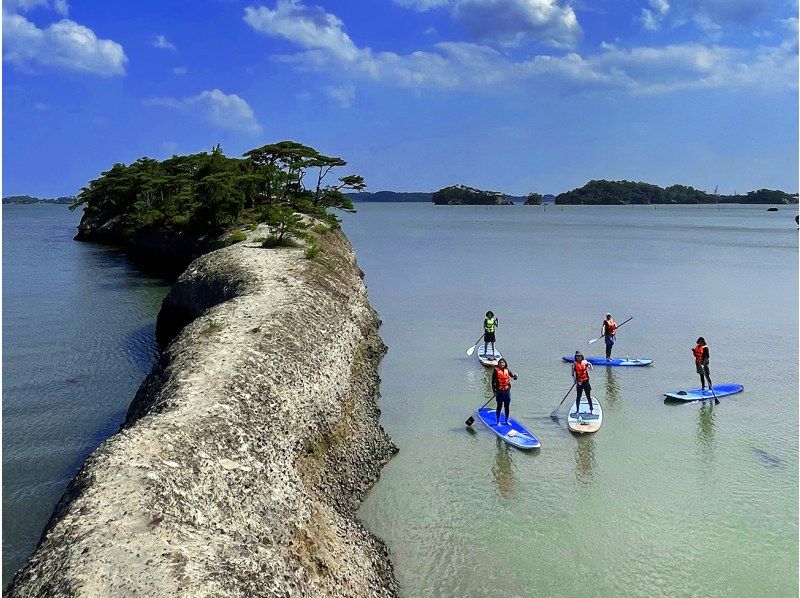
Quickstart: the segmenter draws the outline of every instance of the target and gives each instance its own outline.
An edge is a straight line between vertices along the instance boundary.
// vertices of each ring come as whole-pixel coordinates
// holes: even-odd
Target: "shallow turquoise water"
[[[135,392],[155,358],[154,323],[160,304],[169,287],[161,280],[150,278],[135,270],[119,252],[96,245],[72,241],[80,215],[62,206],[32,205],[3,205],[3,221],[3,582],[4,586],[34,548],[55,505],[72,476],[88,454],[105,438],[116,431]]]
[[[358,204],[359,213],[345,218],[344,228],[356,248],[373,303],[384,322],[381,333],[390,350],[382,364],[382,422],[400,448],[359,512],[363,522],[388,543],[404,593],[409,596],[657,595],[750,596],[792,596],[798,593],[798,241],[794,207],[768,214],[764,207],[436,207],[425,204]],[[559,358],[578,349],[602,351],[602,342],[589,347],[607,309],[619,320],[635,316],[619,333],[615,355],[654,358],[652,368],[595,368],[591,381],[606,413],[603,427],[596,435],[577,438],[547,417],[570,386],[569,369]],[[513,390],[512,413],[536,433],[543,448],[527,454],[508,447],[477,422],[470,433],[463,420],[489,397],[488,372],[463,352],[480,335],[482,315],[489,308],[499,316],[498,345],[520,377]],[[662,392],[698,385],[690,350],[698,334],[706,337],[711,348],[714,381],[743,383],[746,391],[715,406],[664,404]]]

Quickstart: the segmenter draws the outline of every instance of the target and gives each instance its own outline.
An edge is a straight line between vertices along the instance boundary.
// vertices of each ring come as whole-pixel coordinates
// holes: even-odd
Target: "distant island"
[[[431,192],[404,192],[382,191],[376,192],[345,193],[353,203],[364,202],[410,202],[431,202],[433,193]]]
[[[669,204],[798,204],[798,194],[791,194],[780,190],[760,189],[743,194],[723,195],[710,193],[688,186],[678,184],[663,188],[646,182],[591,180],[583,186],[557,195],[532,192],[525,196],[515,196],[495,191],[488,191],[461,185],[452,185],[433,192],[398,192],[388,191],[351,193],[345,194],[354,202],[432,202],[436,205],[512,205],[519,202],[525,205],[626,205]]]
[[[510,197],[500,192],[482,190],[462,185],[454,185],[438,190],[432,194],[432,202],[436,205],[515,205]]]
[[[47,204],[70,205],[75,201],[75,197],[71,196],[63,196],[56,198],[42,198],[26,195],[14,195],[1,198],[3,204]]]
[[[582,187],[557,195],[554,203],[558,205],[621,205],[644,204],[714,204],[719,203],[742,204],[798,204],[798,196],[778,190],[761,189],[742,195],[721,195],[711,194],[685,185],[675,185],[665,188],[643,182],[592,180]]]

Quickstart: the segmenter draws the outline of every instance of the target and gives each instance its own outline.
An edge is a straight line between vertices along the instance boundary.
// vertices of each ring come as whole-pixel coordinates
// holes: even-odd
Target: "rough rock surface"
[[[301,249],[266,250],[245,242],[204,255],[189,266],[165,300],[158,327],[172,331],[185,322],[135,396],[121,431],[103,443],[81,468],[59,504],[36,552],[16,575],[7,593],[13,596],[391,596],[398,592],[386,547],[355,519],[356,509],[395,448],[379,423],[377,366],[386,350],[376,331],[380,322],[370,305],[352,250],[342,233],[330,233],[323,238],[323,252],[314,260],[305,260]]]

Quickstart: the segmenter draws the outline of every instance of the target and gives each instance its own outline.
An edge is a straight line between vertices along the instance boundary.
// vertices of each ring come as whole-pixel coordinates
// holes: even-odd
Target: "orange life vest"
[[[704,351],[708,345],[697,345],[693,348],[693,352],[695,356],[696,362],[698,364],[702,364],[704,357]]]
[[[606,331],[606,335],[614,335],[618,326],[614,320],[610,319],[611,320],[604,320],[604,323]]]
[[[588,373],[588,367],[586,361],[580,361],[582,362],[574,361],[574,369],[576,376],[577,381],[580,383],[586,382],[589,378]]]
[[[511,384],[510,385],[511,377],[507,369],[496,368],[495,371],[497,375],[498,386],[498,390],[503,391],[510,390]]]

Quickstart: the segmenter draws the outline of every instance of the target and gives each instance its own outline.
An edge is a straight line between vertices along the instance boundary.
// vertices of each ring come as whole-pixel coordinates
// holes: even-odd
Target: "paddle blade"
[[[558,419],[558,413],[560,406],[560,405],[550,414],[550,418],[557,421]]]
[[[588,340],[588,344],[592,344],[598,341],[599,339],[600,338],[596,338],[594,339],[593,339],[589,341]]]
[[[475,421],[474,417],[470,416],[465,422],[466,426],[471,427],[472,425]]]
[[[474,352],[476,347],[476,345],[474,345],[469,348],[466,351],[467,356],[471,356]]]

